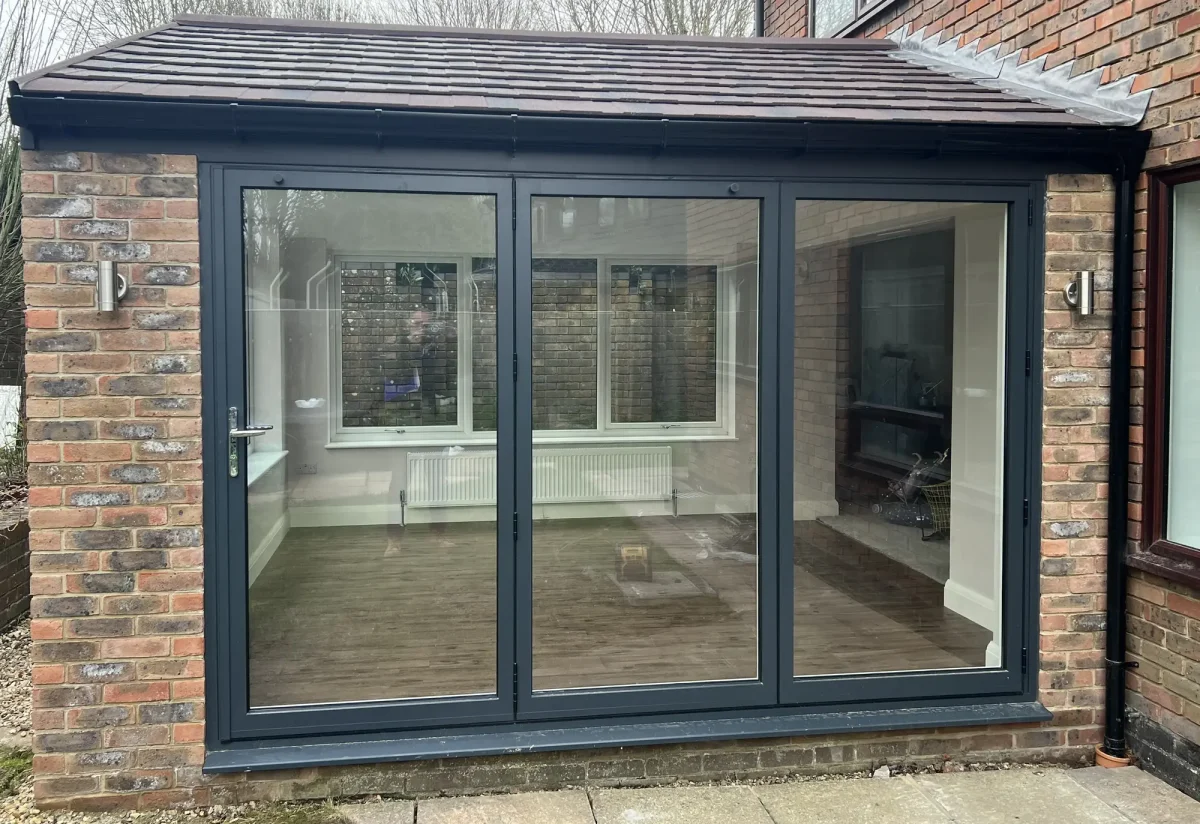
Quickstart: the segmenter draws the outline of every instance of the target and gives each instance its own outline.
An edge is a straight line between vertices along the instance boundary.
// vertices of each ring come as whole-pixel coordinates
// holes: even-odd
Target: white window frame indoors
[[[331,273],[326,282],[328,291],[329,385],[330,410],[327,448],[432,447],[472,444],[495,444],[495,432],[473,432],[472,376],[473,335],[469,333],[472,319],[469,276],[472,259],[495,256],[483,252],[444,256],[389,251],[372,253],[334,253],[331,257]],[[656,443],[725,440],[735,439],[736,403],[736,379],[737,267],[719,256],[681,260],[679,256],[663,255],[614,256],[594,255],[597,265],[597,312],[604,321],[597,325],[596,426],[590,430],[535,430],[534,444]],[[357,261],[380,263],[424,262],[456,264],[459,268],[457,289],[458,361],[457,393],[458,421],[453,426],[388,427],[348,427],[343,425],[341,322],[341,274],[344,263]],[[717,270],[716,421],[613,423],[611,403],[611,309],[612,267],[626,265],[715,266]],[[579,255],[547,256],[538,259],[578,259]]]

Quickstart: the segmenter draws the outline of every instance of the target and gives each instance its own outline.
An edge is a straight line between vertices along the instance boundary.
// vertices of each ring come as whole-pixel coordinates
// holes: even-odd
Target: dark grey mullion
[[[1041,445],[1043,394],[1042,385],[1045,282],[1045,213],[1036,205],[1045,203],[1045,181],[1041,180],[1028,186],[1026,203],[1014,202],[1010,215],[1011,225],[1024,226],[1025,245],[1010,247],[1012,259],[1025,261],[1025,271],[1019,280],[1009,279],[1007,309],[1013,316],[1006,333],[1016,340],[1023,334],[1030,360],[1029,375],[1023,375],[1019,364],[1009,364],[1009,385],[1019,387],[1020,396],[1009,399],[1008,414],[1013,426],[1023,426],[1026,438],[1024,450],[1014,449],[1023,461],[1008,470],[1022,478],[1025,497],[1030,500],[1028,526],[1015,519],[1014,528],[1021,528],[1023,551],[1013,562],[1005,581],[1005,629],[1011,633],[1020,622],[1020,629],[1015,633],[1027,650],[1023,691],[1030,696],[1037,695],[1040,643],[1041,475],[1042,468]],[[1032,217],[1032,221],[1020,221],[1022,212]],[[1017,644],[1010,647],[1014,655]]]
[[[209,276],[200,278],[202,409],[202,454],[204,467],[217,467],[223,442],[217,411],[225,401],[226,390],[221,378],[229,373],[224,348],[217,344],[226,338],[225,279],[215,274],[224,270],[223,222],[219,219],[228,208],[222,199],[222,167],[205,164],[198,169],[201,267]],[[206,682],[218,698],[209,702],[206,743],[211,748],[231,739],[230,718],[232,707],[232,692],[230,686],[229,646],[227,565],[217,548],[229,545],[221,530],[226,521],[218,515],[228,509],[227,485],[213,477],[211,468],[205,475],[204,546],[206,578],[205,613],[207,620],[205,668]]]
[[[778,701],[780,664],[779,645],[781,618],[780,607],[784,602],[778,589],[779,557],[785,554],[781,542],[780,515],[785,509],[779,478],[784,462],[778,439],[780,432],[780,387],[776,378],[781,360],[780,309],[777,298],[782,280],[780,241],[781,202],[779,185],[768,185],[760,200],[759,219],[760,230],[758,299],[759,351],[757,355],[757,383],[758,416],[756,421],[758,477],[758,564],[759,676],[772,702]]]
[[[533,590],[532,553],[532,473],[533,457],[532,386],[532,242],[531,199],[537,188],[533,181],[518,178],[515,182],[514,263],[513,270],[515,285],[513,293],[514,351],[516,360],[515,425],[514,435],[515,453],[513,463],[515,501],[514,526],[517,532],[515,605],[517,692],[514,702],[518,712],[524,697],[533,693],[533,642],[532,619]]]
[[[516,614],[513,593],[515,589],[516,539],[510,526],[509,514],[517,511],[517,488],[515,483],[516,421],[516,376],[513,371],[504,367],[504,358],[515,351],[515,297],[513,213],[514,185],[510,177],[500,182],[497,194],[496,268],[497,378],[497,487],[496,528],[497,566],[496,587],[497,645],[497,695],[502,707],[507,707],[510,714],[515,711],[515,685],[512,671],[516,648]]]
[[[214,410],[214,426],[217,430],[217,459],[210,471],[223,489],[225,508],[223,522],[225,530],[224,580],[227,604],[230,707],[232,727],[248,710],[248,652],[249,646],[247,524],[245,470],[247,443],[237,443],[238,461],[243,469],[236,478],[229,478],[228,461],[229,436],[226,410],[237,406],[239,426],[248,424],[246,384],[247,380],[243,229],[243,193],[235,172],[223,171],[222,180],[224,213],[222,217],[224,270],[220,279],[223,292],[224,352],[226,365],[222,406]]]
[[[794,554],[794,435],[795,287],[795,212],[799,191],[795,184],[782,184],[779,209],[779,274],[777,294],[778,334],[779,338],[778,361],[776,372],[778,417],[776,443],[778,466],[777,479],[779,506],[776,522],[778,551],[777,582],[779,620],[778,625],[778,686],[780,703],[787,703],[794,672]]]

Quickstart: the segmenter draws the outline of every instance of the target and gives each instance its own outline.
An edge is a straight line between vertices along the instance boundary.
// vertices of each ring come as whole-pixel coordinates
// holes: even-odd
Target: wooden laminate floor
[[[467,523],[430,526],[292,528],[250,592],[250,695],[252,707],[490,693],[495,690],[496,565],[493,524]],[[757,677],[757,572],[753,524],[712,516],[540,521],[534,531],[534,686],[540,690]],[[837,534],[816,523],[797,524],[795,606],[797,675],[981,665],[990,633],[942,609],[940,599],[860,548],[839,546]],[[618,581],[616,548],[623,543],[648,546],[655,578],[651,586]]]

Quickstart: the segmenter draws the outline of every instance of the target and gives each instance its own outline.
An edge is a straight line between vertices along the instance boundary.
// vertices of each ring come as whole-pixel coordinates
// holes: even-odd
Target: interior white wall
[[[1003,475],[1003,391],[1006,246],[1006,211],[1003,205],[974,206],[955,217],[955,248],[951,442],[950,575],[944,590],[944,606],[994,633],[987,664],[999,665],[1001,618]]]

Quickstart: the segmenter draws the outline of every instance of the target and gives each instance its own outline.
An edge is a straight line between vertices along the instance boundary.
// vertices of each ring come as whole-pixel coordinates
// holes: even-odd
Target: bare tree
[[[547,0],[550,4],[544,14],[549,28],[575,31],[639,33],[732,37],[749,36],[752,32],[754,20],[754,0]]]
[[[53,7],[63,20],[65,41],[92,47],[163,24],[181,14],[221,14],[334,21],[377,22],[433,27],[457,27],[487,29],[550,30],[729,36],[749,36],[753,25],[753,0],[41,0],[45,7]],[[4,3],[25,3],[29,0],[0,0]]]
[[[386,15],[392,21],[427,27],[453,27],[500,30],[531,30],[545,27],[541,0],[388,0]]]
[[[637,32],[638,28],[635,12],[634,0],[550,0],[543,14],[547,23],[546,28],[554,30],[585,32]]]
[[[162,25],[183,14],[227,15],[343,22],[386,22],[390,19],[379,2],[365,0],[45,0],[55,4],[74,39],[96,46]]]
[[[657,34],[698,35],[728,37],[750,36],[754,22],[754,8],[752,0],[631,0],[635,8],[634,15],[637,22],[638,31]]]

